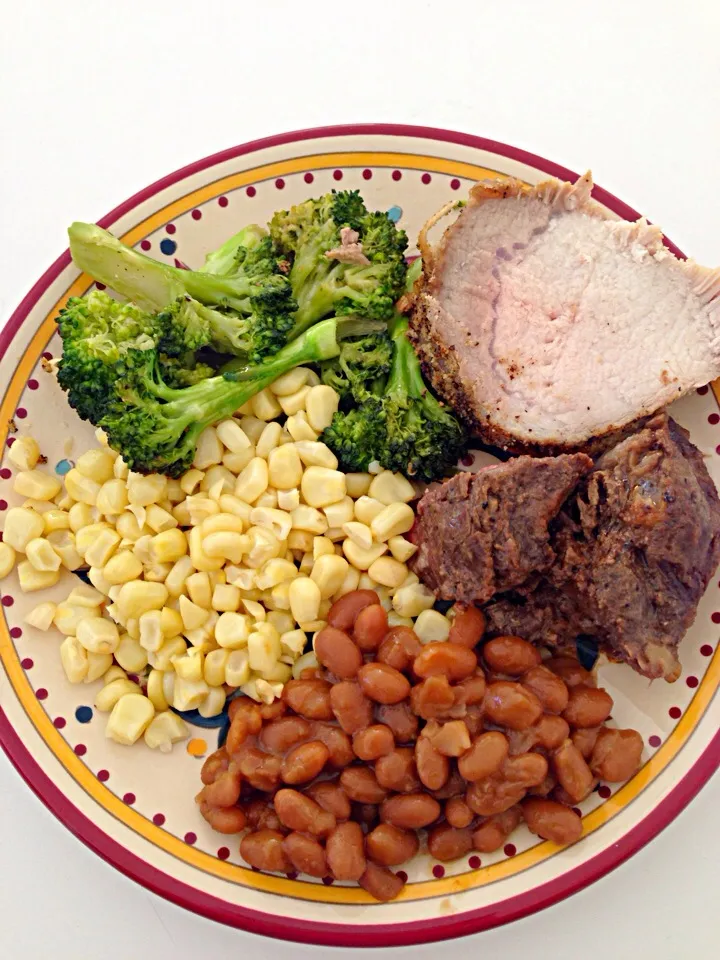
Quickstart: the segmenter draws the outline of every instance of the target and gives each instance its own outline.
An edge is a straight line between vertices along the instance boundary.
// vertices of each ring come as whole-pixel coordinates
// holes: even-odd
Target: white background
[[[715,0],[602,0],[596,3],[440,0],[339,2],[135,0],[109,4],[95,0],[5,0],[0,7],[0,317],[3,323],[34,281],[66,246],[65,227],[74,219],[95,220],[135,191],[179,166],[236,143],[287,130],[343,122],[396,121],[453,128],[516,144],[580,171],[591,165],[597,181],[660,224],[682,249],[706,264],[720,264],[720,54],[720,9]],[[163,960],[262,958],[283,954],[294,960],[332,953],[309,947],[280,945],[188,915],[134,885],[86,850],[41,805],[0,755],[0,959]],[[717,776],[693,803],[653,844],[619,870],[561,905],[501,929],[450,944],[379,952],[401,958],[489,955],[507,960],[534,955],[587,960],[706,958],[719,955],[718,887],[720,780]]]

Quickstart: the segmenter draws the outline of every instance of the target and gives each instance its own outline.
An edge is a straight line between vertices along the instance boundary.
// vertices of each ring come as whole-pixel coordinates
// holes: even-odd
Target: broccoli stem
[[[407,318],[397,314],[390,322],[389,331],[395,346],[393,360],[386,388],[386,395],[395,395],[402,393],[417,399],[424,399],[428,394],[421,370],[421,366],[413,348],[406,335],[409,324]]]
[[[223,243],[218,249],[207,254],[204,263],[199,272],[219,276],[232,274],[236,267],[236,260],[239,248],[243,247],[249,250],[256,246],[267,234],[267,230],[258,225],[250,225],[242,229]]]
[[[189,296],[205,305],[226,305],[245,313],[248,308],[248,297],[254,292],[250,281],[241,277],[223,277],[212,274],[179,269],[155,260],[124,244],[107,231],[93,224],[74,222],[68,230],[72,258],[77,266],[94,278],[145,309],[160,311],[179,298]]]

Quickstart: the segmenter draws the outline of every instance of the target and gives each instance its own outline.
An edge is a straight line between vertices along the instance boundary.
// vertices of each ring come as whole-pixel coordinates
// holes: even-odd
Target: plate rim
[[[209,919],[270,937],[329,946],[397,946],[431,942],[471,934],[516,920],[545,908],[581,890],[614,869],[648,843],[686,807],[720,765],[720,730],[681,780],[650,813],[625,834],[619,842],[551,881],[500,902],[445,918],[379,925],[356,925],[297,920],[231,904],[181,882],[130,851],[109,836],[69,800],[32,758],[0,705],[0,743],[14,767],[40,800],[76,837],[116,869],[158,895]],[[159,179],[131,196],[96,222],[106,228],[140,204],[171,185],[220,163],[268,148],[329,137],[384,136],[432,140],[489,151],[566,180],[578,177],[574,171],[523,149],[472,134],[419,125],[365,123],[324,126],[291,131],[233,146],[188,164]],[[0,335],[0,360],[37,301],[72,260],[67,248],[39,278],[11,315]],[[596,185],[593,196],[624,219],[636,220],[641,214],[609,192]],[[667,238],[666,246],[683,259],[684,254]]]

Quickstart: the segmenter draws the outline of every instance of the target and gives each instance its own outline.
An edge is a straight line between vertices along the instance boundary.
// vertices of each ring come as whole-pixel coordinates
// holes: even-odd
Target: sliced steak
[[[652,414],[686,392],[720,375],[720,272],[677,259],[663,244],[661,231],[643,220],[633,223],[620,220],[591,198],[592,182],[589,173],[574,184],[552,180],[531,188],[516,181],[485,181],[474,187],[468,204],[433,251],[423,242],[424,280],[414,298],[411,332],[425,372],[434,389],[487,441],[510,450],[544,454],[578,448]]]
[[[654,416],[641,430],[604,454],[564,507],[554,526],[552,546],[558,557],[548,573],[519,592],[498,599],[486,607],[491,633],[516,633],[538,643],[563,644],[583,633],[598,638],[612,658],[629,663],[644,676],[674,681],[680,674],[677,646],[694,619],[699,601],[720,560],[720,501],[700,453],[689,440],[687,432],[665,414]]]
[[[584,453],[540,459],[522,457],[472,473],[462,473],[429,489],[418,504],[418,516],[412,536],[419,549],[413,560],[413,570],[443,598],[480,603],[487,601],[497,592],[509,590],[525,582],[531,574],[548,569],[556,556],[549,543],[549,525],[580,478],[592,468],[592,461]]]

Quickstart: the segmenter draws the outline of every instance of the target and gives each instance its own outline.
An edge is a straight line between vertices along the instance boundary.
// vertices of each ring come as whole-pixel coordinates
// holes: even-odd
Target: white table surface
[[[679,246],[705,264],[720,263],[718,164],[720,157],[720,8],[714,0],[603,0],[597,4],[474,0],[358,3],[130,0],[112,5],[91,0],[36,0],[0,6],[0,323],[66,244],[65,227],[74,219],[95,220],[139,188],[186,163],[230,145],[273,133],[315,125],[367,121],[404,122],[455,128],[515,144],[582,171],[591,165],[597,181],[660,223]],[[294,960],[332,952],[311,947],[284,945],[212,924],[161,900],[112,870],[71,836],[38,801],[0,754],[0,960],[95,960],[189,960],[285,956]],[[719,954],[718,886],[720,781],[717,775],[683,814],[653,843],[624,866],[568,901],[510,926],[444,945],[378,952],[399,957],[474,956],[479,952],[508,960],[532,955],[589,960],[709,958]]]

